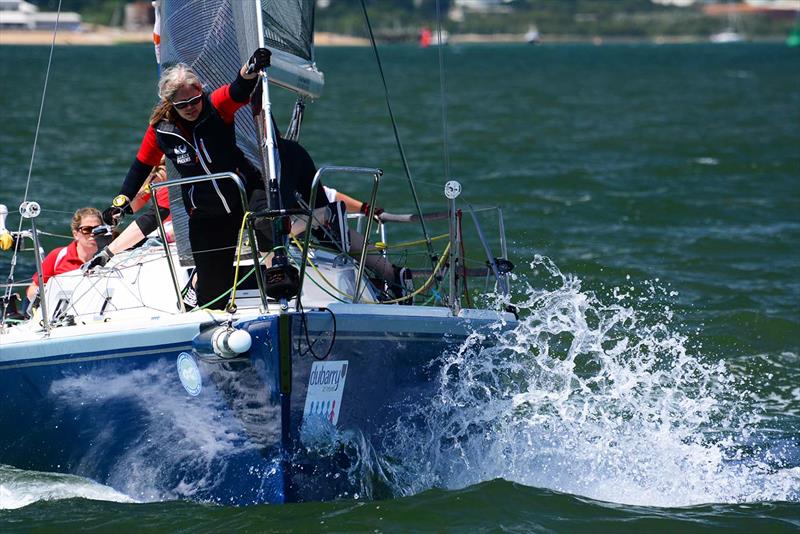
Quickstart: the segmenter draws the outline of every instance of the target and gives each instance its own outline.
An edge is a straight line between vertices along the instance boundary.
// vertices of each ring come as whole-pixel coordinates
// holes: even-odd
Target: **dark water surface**
[[[178,530],[199,524],[218,530],[578,530],[671,530],[701,527],[785,530],[800,528],[800,136],[800,51],[772,43],[726,46],[453,46],[446,50],[450,176],[462,182],[465,199],[476,206],[502,205],[513,259],[519,268],[515,296],[526,317],[513,350],[528,357],[527,388],[500,393],[487,404],[467,396],[467,389],[445,392],[441,402],[456,402],[462,420],[492,414],[491,434],[470,441],[444,465],[426,467],[414,442],[405,444],[409,457],[420,462],[394,500],[237,509],[178,502],[130,504],[52,497],[118,498],[81,490],[56,492],[62,482],[0,469],[0,506],[33,505],[0,512],[0,529],[23,530],[76,528]],[[116,193],[140,140],[155,96],[156,75],[150,46],[56,48],[28,197],[42,203],[41,227],[66,235],[71,212],[82,205],[106,206]],[[309,106],[302,140],[318,163],[376,166],[386,170],[381,205],[401,213],[412,206],[387,116],[378,74],[369,49],[319,48],[317,62],[326,75],[325,95]],[[443,210],[442,130],[437,51],[397,46],[382,49],[394,110],[425,209]],[[23,199],[49,47],[0,47],[0,200],[12,211],[9,228],[19,224],[13,213]],[[571,339],[594,339],[609,352],[608,361],[569,369],[548,364],[541,342],[544,318],[557,319]],[[287,123],[291,98],[276,93],[279,124]],[[612,317],[617,329],[601,332],[587,317]],[[356,195],[366,195],[367,184],[337,182],[333,185]],[[575,383],[590,384],[566,400],[554,394]],[[33,262],[24,256],[17,267],[17,280],[31,275]],[[441,428],[453,428],[452,414],[441,411]],[[8,274],[9,256],[1,255],[0,276]],[[489,358],[499,374],[508,361]],[[541,305],[541,291],[555,307]],[[51,237],[48,248],[65,242]],[[575,415],[576,397],[584,414]],[[414,237],[400,228],[398,238]]]

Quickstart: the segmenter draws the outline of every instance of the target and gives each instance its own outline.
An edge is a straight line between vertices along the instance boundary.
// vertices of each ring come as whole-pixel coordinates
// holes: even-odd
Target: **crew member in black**
[[[236,145],[234,122],[235,112],[248,102],[258,79],[258,71],[270,65],[270,52],[266,49],[258,49],[241,69],[234,81],[207,94],[197,76],[185,63],[164,70],[159,83],[160,102],[155,107],[139,151],[129,170],[119,194],[104,214],[104,219],[110,221],[121,215],[152,169],[164,155],[170,159],[182,177],[233,171],[243,178],[248,195],[257,189],[264,187],[260,173]],[[189,215],[189,236],[196,268],[198,305],[216,308],[224,308],[225,298],[220,298],[232,285],[235,247],[243,216],[238,188],[229,180],[214,180],[182,187],[183,201]]]

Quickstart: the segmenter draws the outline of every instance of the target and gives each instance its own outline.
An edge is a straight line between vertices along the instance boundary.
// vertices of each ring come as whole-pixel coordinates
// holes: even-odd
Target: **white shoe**
[[[183,298],[183,302],[187,307],[194,308],[197,306],[197,297],[195,289],[190,285],[187,290]]]

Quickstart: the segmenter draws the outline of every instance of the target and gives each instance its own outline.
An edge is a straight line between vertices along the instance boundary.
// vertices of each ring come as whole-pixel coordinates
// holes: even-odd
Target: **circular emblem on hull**
[[[194,358],[189,353],[181,352],[177,359],[177,369],[179,378],[186,391],[192,396],[198,396],[202,388],[202,380],[199,368]]]

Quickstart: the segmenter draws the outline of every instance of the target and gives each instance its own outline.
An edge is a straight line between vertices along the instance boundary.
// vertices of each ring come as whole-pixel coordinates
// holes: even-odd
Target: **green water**
[[[643,507],[594,501],[577,494],[553,493],[564,484],[553,482],[518,484],[475,476],[403,499],[236,509],[185,503],[124,504],[77,500],[38,502],[18,510],[0,511],[0,529],[17,530],[74,528],[80,525],[133,530],[146,523],[154,530],[179,530],[199,523],[218,530],[516,530],[671,530],[701,527],[788,530],[800,526],[800,323],[800,52],[775,43],[727,46],[454,46],[446,49],[449,176],[462,182],[465,199],[476,206],[501,205],[504,211],[511,255],[518,267],[517,298],[524,300],[524,283],[539,284],[539,270],[528,266],[536,254],[546,256],[605,304],[613,305],[623,294],[645,324],[665,324],[686,338],[681,346],[696,359],[724,362],[743,387],[730,395],[741,411],[759,415],[755,426],[767,436],[752,448],[763,451],[767,484],[786,487],[777,500],[754,493],[731,491],[726,503],[683,508],[679,498],[650,499],[664,505]],[[42,203],[41,227],[65,234],[71,212],[83,205],[106,206],[116,193],[141,138],[155,95],[156,75],[150,46],[122,46],[106,48],[56,48],[28,197]],[[412,205],[387,116],[378,74],[369,49],[318,49],[318,64],[326,75],[325,96],[309,106],[302,140],[318,163],[379,166],[386,170],[381,204],[391,211],[407,211]],[[382,49],[394,111],[425,209],[443,209],[444,168],[437,50],[396,46]],[[0,201],[10,207],[9,227],[16,228],[15,206],[23,199],[49,47],[0,47]],[[286,124],[291,99],[276,93],[278,123]],[[366,195],[368,184],[340,182],[331,184],[356,195]],[[17,266],[17,280],[31,275],[33,263],[27,256]],[[653,491],[669,486],[680,476],[670,473]],[[617,500],[612,491],[595,490],[601,501]],[[0,256],[0,277],[8,272],[9,256]],[[528,481],[524,474],[506,474],[502,477]],[[657,288],[656,298],[646,298],[649,286]],[[414,237],[409,230],[400,229],[398,238]],[[496,465],[472,468],[497,473]],[[47,248],[64,242],[52,237]]]
[[[264,506],[241,509],[208,506],[186,503],[162,503],[129,505],[74,501],[42,502],[14,512],[0,512],[0,520],[7,519],[8,530],[31,531],[86,529],[103,531],[150,532],[180,531],[184,530],[214,532],[350,532],[354,531],[403,532],[440,532],[444,531],[491,532],[528,532],[551,531],[578,532],[662,532],[708,528],[747,532],[759,529],[763,532],[795,532],[798,525],[797,505],[785,503],[764,503],[745,505],[710,505],[679,509],[658,509],[601,503],[497,480],[454,491],[432,490],[418,496],[390,501]],[[46,529],[42,523],[44,517],[49,522]]]

